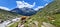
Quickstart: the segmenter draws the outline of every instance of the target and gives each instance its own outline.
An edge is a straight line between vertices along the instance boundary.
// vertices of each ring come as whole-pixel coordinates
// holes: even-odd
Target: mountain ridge
[[[36,13],[38,11],[33,10],[35,9],[25,7],[23,8],[16,8],[12,10],[11,11],[11,12],[15,12],[22,15],[29,16],[30,16]]]

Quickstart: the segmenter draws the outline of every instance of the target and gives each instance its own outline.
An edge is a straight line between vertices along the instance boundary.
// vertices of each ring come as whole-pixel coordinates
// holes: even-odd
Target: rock
[[[46,27],[43,25],[41,25],[41,27]]]
[[[46,27],[55,27],[55,26],[49,23],[43,22],[43,25]]]

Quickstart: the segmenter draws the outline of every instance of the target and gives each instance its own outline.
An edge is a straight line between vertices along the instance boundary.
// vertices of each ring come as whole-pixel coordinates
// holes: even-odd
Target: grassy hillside
[[[60,27],[60,0],[53,0],[55,1],[51,3],[42,9],[42,11],[40,11],[35,15],[31,16],[31,19],[28,20],[26,24],[27,26],[29,23],[33,23],[34,21],[38,21],[39,22],[38,27],[41,27],[42,22],[45,22],[50,23],[56,26],[56,27]]]
[[[43,8],[41,13],[40,11],[41,14],[39,15],[43,15],[44,19],[45,17],[44,21],[52,24],[56,26],[56,27],[60,27],[60,0],[55,0],[55,1],[44,8]],[[54,20],[56,21],[51,21]],[[49,20],[49,18],[50,18],[50,19]]]
[[[19,16],[20,15],[12,12],[9,12],[5,10],[1,10],[0,8],[0,20],[6,21],[4,20],[10,20]]]

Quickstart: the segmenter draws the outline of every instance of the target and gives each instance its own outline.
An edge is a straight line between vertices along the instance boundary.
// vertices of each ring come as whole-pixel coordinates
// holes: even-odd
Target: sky
[[[52,2],[53,0],[0,0],[0,8],[5,8],[4,10],[11,10],[15,8],[18,7],[18,8],[23,8],[24,7],[32,8],[36,10],[38,10],[38,8],[42,8],[49,4],[50,2]],[[7,9],[6,9],[7,8]]]

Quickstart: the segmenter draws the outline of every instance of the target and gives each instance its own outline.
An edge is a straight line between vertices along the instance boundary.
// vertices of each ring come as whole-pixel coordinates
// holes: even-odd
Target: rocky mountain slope
[[[26,7],[22,8],[16,8],[12,10],[11,11],[11,12],[15,12],[22,15],[29,16],[30,16],[36,13],[36,11],[34,9]]]

